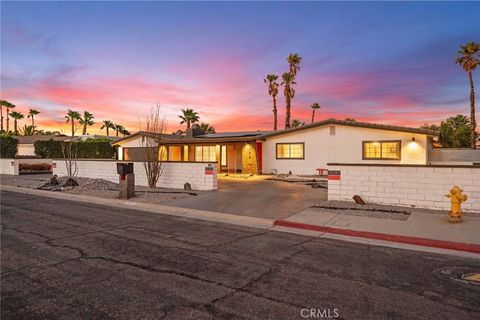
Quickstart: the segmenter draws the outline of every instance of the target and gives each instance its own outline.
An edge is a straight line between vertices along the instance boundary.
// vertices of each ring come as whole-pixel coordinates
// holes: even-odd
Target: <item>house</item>
[[[276,131],[258,131],[205,134],[195,125],[184,135],[155,135],[143,132],[138,132],[128,137],[118,140],[112,144],[118,147],[118,160],[141,161],[144,157],[145,139],[156,137],[161,140],[160,158],[165,161],[217,162],[220,173],[245,173],[249,174],[266,173],[287,173],[311,175],[318,173],[318,169],[327,167],[327,163],[404,164],[428,164],[429,151],[432,147],[432,140],[438,133],[432,130],[330,119],[292,129]]]
[[[35,156],[35,152],[34,143],[37,141],[47,141],[52,139],[58,141],[64,141],[70,139],[70,137],[59,135],[33,135],[29,136],[14,136],[14,138],[18,140],[18,145],[17,156]]]

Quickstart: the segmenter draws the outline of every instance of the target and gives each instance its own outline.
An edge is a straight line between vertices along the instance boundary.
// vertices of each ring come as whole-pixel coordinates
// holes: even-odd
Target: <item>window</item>
[[[214,146],[195,146],[195,161],[210,162],[215,162],[216,160],[216,147]]]
[[[222,145],[221,148],[221,166],[227,166],[227,147],[226,145]]]
[[[389,160],[400,160],[401,141],[363,141],[363,159],[366,160],[372,159]]]
[[[277,143],[276,146],[276,158],[279,159],[304,159],[304,143]]]

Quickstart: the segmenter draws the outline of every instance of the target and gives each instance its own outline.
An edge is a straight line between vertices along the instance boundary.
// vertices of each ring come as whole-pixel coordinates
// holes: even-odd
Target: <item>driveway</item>
[[[168,205],[194,209],[220,212],[271,219],[282,219],[299,212],[316,204],[327,199],[327,189],[321,188],[313,188],[309,185],[301,183],[268,180],[268,176],[257,176],[246,179],[223,177],[219,177],[219,190],[214,192],[210,192],[194,197],[174,200],[167,203]]]

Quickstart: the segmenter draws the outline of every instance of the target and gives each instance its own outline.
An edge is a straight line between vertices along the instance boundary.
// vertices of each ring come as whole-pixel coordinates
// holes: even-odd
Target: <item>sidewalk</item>
[[[313,210],[306,210],[302,212],[282,220],[275,221],[274,225],[280,227],[300,229],[333,234],[396,242],[417,245],[470,252],[480,253],[480,218],[467,216],[462,223],[453,224],[448,222],[448,214],[442,215],[416,212],[412,212],[406,221],[365,217],[344,215],[333,212],[324,212],[320,213]]]

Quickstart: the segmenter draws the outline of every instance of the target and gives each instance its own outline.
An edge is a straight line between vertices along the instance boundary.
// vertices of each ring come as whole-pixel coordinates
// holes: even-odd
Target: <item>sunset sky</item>
[[[199,113],[202,121],[209,123],[219,131],[272,129],[272,106],[263,79],[267,73],[281,74],[289,69],[285,58],[294,51],[303,57],[292,107],[292,118],[308,122],[311,114],[310,104],[317,101],[322,107],[316,119],[352,117],[363,121],[414,126],[427,122],[434,123],[458,113],[468,114],[468,77],[454,62],[459,45],[471,41],[480,42],[480,4],[473,2],[367,3],[307,2],[212,2],[204,3],[170,2],[1,2],[1,97],[15,104],[24,113],[30,108],[38,109],[37,123],[40,128],[69,131],[63,119],[68,109],[92,111],[98,124],[90,132],[98,132],[101,120],[108,119],[124,125],[132,132],[138,130],[139,118],[157,103],[161,104],[168,123],[168,132],[180,128],[178,115],[181,108],[191,107]],[[285,106],[284,95],[280,93],[277,98],[282,126]],[[480,70],[474,78],[480,90]]]

